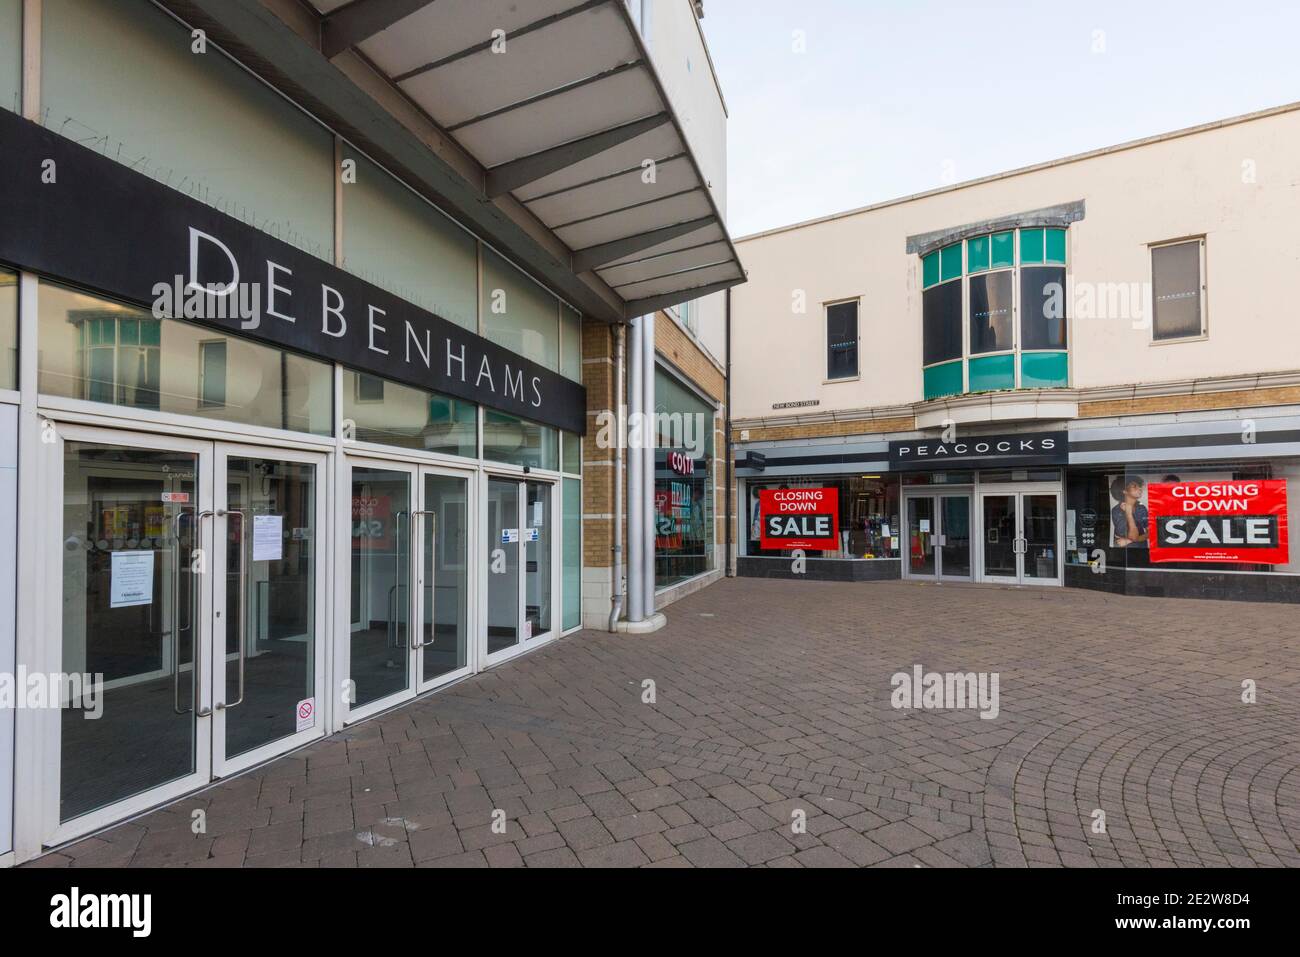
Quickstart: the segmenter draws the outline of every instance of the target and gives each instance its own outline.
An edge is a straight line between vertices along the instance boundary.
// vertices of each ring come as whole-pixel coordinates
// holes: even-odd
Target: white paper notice
[[[519,542],[519,530],[516,528],[503,528],[501,534],[501,544],[514,543]]]
[[[543,525],[543,500],[538,500],[533,502],[533,508],[532,525],[539,527]]]
[[[930,520],[926,519],[919,519],[919,532],[930,532]]]
[[[253,519],[253,561],[268,561],[281,560],[283,551],[283,515],[255,515]]]
[[[527,529],[528,534],[527,541],[531,542],[535,542],[539,541],[539,529],[535,527]]]
[[[531,639],[532,635],[532,624],[531,620],[525,619],[523,627],[523,640],[526,641]]]
[[[117,608],[152,604],[154,551],[137,551],[114,551],[111,555],[111,573],[110,608]]]
[[[891,537],[890,528],[889,524],[882,524],[882,536],[886,538]]]
[[[313,728],[315,724],[315,697],[301,700],[296,707],[296,731],[299,732]]]

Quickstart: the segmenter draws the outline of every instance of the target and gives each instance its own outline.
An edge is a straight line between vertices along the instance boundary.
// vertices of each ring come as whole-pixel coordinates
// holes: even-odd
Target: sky
[[[729,112],[727,214],[733,237],[1085,151],[1300,100],[1300,3],[1295,0],[1093,0],[706,0],[703,26]]]

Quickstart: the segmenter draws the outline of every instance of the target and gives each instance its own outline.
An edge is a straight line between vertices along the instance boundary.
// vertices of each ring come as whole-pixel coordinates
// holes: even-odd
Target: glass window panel
[[[23,0],[0,0],[0,107],[16,113],[21,112],[21,62],[22,14]]]
[[[962,339],[962,283],[950,282],[923,291],[923,364],[927,365],[961,357],[963,348]]]
[[[558,465],[558,431],[552,427],[531,422],[498,410],[484,409],[484,444],[483,457],[489,460],[522,466],[554,470]]]
[[[356,161],[356,183],[344,183],[342,204],[344,268],[367,281],[467,329],[477,332],[477,240],[378,166],[351,150],[345,150],[345,157]]]
[[[39,391],[45,394],[322,435],[333,435],[333,378],[331,365],[177,319],[155,320],[145,311],[44,282],[39,289]],[[217,341],[225,344],[225,393],[220,406],[204,402],[204,349]]]
[[[1153,337],[1158,340],[1201,335],[1202,329],[1201,283],[1200,272],[1200,241],[1192,241],[1152,249],[1153,296],[1154,300]]]
[[[1014,266],[1014,230],[995,234],[991,238],[991,268],[1008,267]]]
[[[574,474],[580,474],[582,462],[582,437],[574,433],[561,431],[562,471]]]
[[[967,267],[969,272],[978,272],[989,268],[990,246],[990,236],[972,238],[967,241]]]
[[[552,485],[548,483],[525,482],[526,492],[524,526],[520,534],[525,553],[525,639],[535,638],[550,632],[553,626],[552,565],[553,504]]]
[[[655,586],[662,588],[704,573],[712,567],[713,520],[709,460],[706,456],[695,457],[691,452],[666,448],[655,449],[656,460],[654,501],[655,531]],[[689,461],[689,466],[681,465],[683,459]]]
[[[1044,259],[1044,231],[1040,229],[1022,229],[1020,233],[1021,255],[1021,263],[1026,264],[1042,263]]]
[[[86,145],[321,258],[333,259],[334,202],[333,139],[330,133],[216,50],[195,56],[189,31],[151,4],[110,0],[60,0],[43,5],[41,98],[47,128]]]
[[[221,407],[225,405],[226,391],[226,365],[227,345],[224,340],[214,340],[200,343],[200,406],[205,407]]]
[[[1066,283],[1066,271],[1064,267],[1034,267],[1021,269],[1021,349],[1065,349],[1067,336]]]
[[[856,301],[829,305],[826,310],[827,322],[827,378],[831,379],[851,377],[858,375],[858,304]]]
[[[0,269],[0,389],[18,389],[18,276],[14,273]]]
[[[1009,270],[970,277],[970,352],[976,354],[1008,350],[1012,348],[1013,325],[1012,321],[1013,273]]]
[[[487,607],[487,650],[490,655],[516,645],[520,642],[520,587],[522,534],[520,528],[520,482],[490,477],[487,484],[487,537],[483,553],[486,557],[481,567],[485,569],[488,596]]]
[[[423,657],[423,678],[427,681],[466,667],[468,663],[468,539],[473,525],[467,510],[467,480],[457,477],[429,474],[424,477],[424,514],[421,518],[425,532],[423,565],[425,569]]]
[[[564,512],[562,550],[563,601],[562,628],[567,630],[581,625],[581,576],[583,563],[581,534],[582,518],[582,484],[580,480],[565,478],[563,482],[563,506]]]
[[[1046,229],[1045,234],[1045,259],[1047,263],[1066,264],[1066,232],[1062,229]]]
[[[940,253],[937,251],[924,256],[922,261],[923,269],[923,287],[927,288],[938,283],[941,275],[940,264]]]
[[[945,281],[960,277],[962,273],[962,244],[959,242],[946,247],[941,250],[941,279]]]
[[[467,457],[477,457],[477,404],[379,378],[349,369],[343,369],[343,420],[350,423],[354,440]]]
[[[582,381],[581,355],[582,346],[581,342],[582,332],[580,315],[566,306],[561,306],[561,374],[575,381]]]
[[[483,248],[483,274],[482,307],[485,337],[552,370],[558,370],[559,356],[558,334],[559,301],[493,251]]]

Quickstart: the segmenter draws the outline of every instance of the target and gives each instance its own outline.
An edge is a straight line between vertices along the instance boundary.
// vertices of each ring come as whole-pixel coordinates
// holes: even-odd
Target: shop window
[[[477,405],[350,369],[343,369],[343,420],[353,440],[472,458],[477,456]]]
[[[330,435],[334,433],[332,407],[333,376],[331,365],[177,319],[157,320],[146,311],[54,284],[42,283],[38,292],[39,353],[38,388],[46,395],[174,414],[193,415],[264,427]]]
[[[583,437],[577,434],[561,430],[560,436],[561,444],[561,471],[572,474],[581,474],[582,468],[582,447]]]
[[[0,269],[0,389],[18,389],[18,278],[15,273]]]
[[[559,369],[559,337],[560,301],[486,246],[483,250],[483,274],[481,300],[484,336],[499,345],[555,371]]]
[[[0,108],[17,113],[21,112],[21,70],[22,14],[23,0],[0,0]]]
[[[853,378],[857,376],[859,371],[858,351],[859,347],[858,314],[860,302],[854,301],[831,304],[826,307],[827,349],[827,379]]]
[[[1204,285],[1203,276],[1204,240],[1199,239],[1152,247],[1153,323],[1152,330],[1153,339],[1159,341],[1202,336],[1205,332]]]
[[[581,625],[581,579],[583,562],[581,532],[582,524],[582,483],[579,479],[565,478],[563,482],[562,573],[563,582],[562,629],[567,630]]]
[[[343,157],[356,163],[355,182],[345,182],[342,188],[343,266],[350,272],[410,302],[467,329],[477,332],[477,241],[421,197],[379,167],[349,148]]]
[[[559,464],[558,431],[552,427],[531,422],[509,414],[491,409],[485,409],[483,427],[483,457],[493,461],[539,469],[556,470]]]
[[[747,541],[746,554],[750,556],[791,557],[791,550],[761,549],[760,489],[836,488],[839,507],[838,525],[839,547],[832,551],[807,550],[806,558],[852,560],[895,559],[899,557],[902,532],[899,523],[899,486],[897,480],[882,476],[851,476],[828,478],[815,477],[777,478],[748,483]]]
[[[328,131],[216,49],[194,56],[190,31],[150,3],[111,0],[60,0],[43,5],[41,29],[41,93],[43,121],[47,129],[83,144],[327,261],[334,259],[334,139]]]
[[[712,487],[712,460],[715,409],[684,382],[662,368],[657,368],[655,375],[655,429],[656,433],[654,506],[655,520],[655,579],[657,588],[664,588],[711,570],[714,566],[714,491]]]
[[[949,281],[925,290],[923,294],[923,361],[926,366],[962,357],[962,285],[960,281]]]

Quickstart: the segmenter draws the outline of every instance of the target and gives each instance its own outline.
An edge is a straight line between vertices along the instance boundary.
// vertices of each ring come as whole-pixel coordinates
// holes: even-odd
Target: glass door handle
[[[225,710],[242,704],[245,696],[245,676],[247,651],[248,585],[247,552],[247,509],[222,509],[216,513],[229,521],[230,515],[238,515],[240,520],[239,565],[239,588],[240,596],[238,629],[239,696],[232,702],[216,704],[214,710]],[[224,652],[222,652],[222,660],[224,665]]]
[[[428,641],[422,641],[417,638],[411,642],[411,646],[412,650],[416,650],[432,645],[435,639],[431,637]],[[410,512],[413,520],[416,516],[436,515],[436,510],[423,509]],[[432,601],[432,585],[423,586],[423,582],[421,581],[422,588],[421,593],[422,600],[426,592],[430,595],[430,604]],[[430,549],[431,563],[436,553],[434,546],[433,536],[430,536]],[[423,544],[422,542],[420,550],[421,554],[420,562],[423,562]],[[422,631],[423,625],[423,621],[418,623],[418,628]],[[414,530],[414,521],[411,526]],[[433,621],[431,614],[430,621]],[[417,631],[417,635],[421,632]]]
[[[172,520],[175,545],[175,566],[173,572],[173,615],[175,622],[172,632],[173,666],[173,709],[176,714],[195,713],[196,717],[210,716],[213,711],[196,709],[197,701],[201,694],[201,656],[197,647],[193,648],[192,661],[193,695],[194,701],[189,708],[181,709],[180,704],[180,635],[183,630],[193,632],[194,614],[194,600],[191,596],[188,622],[183,628],[179,622],[180,578],[181,574],[180,521],[186,512],[182,508]],[[194,526],[196,541],[201,544],[201,521],[215,514],[210,510],[202,510],[194,514]]]

